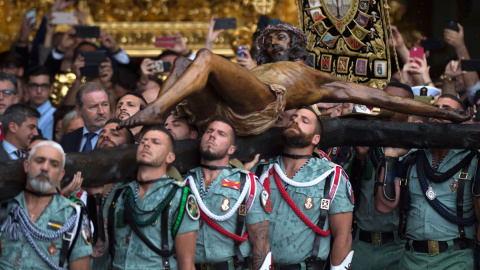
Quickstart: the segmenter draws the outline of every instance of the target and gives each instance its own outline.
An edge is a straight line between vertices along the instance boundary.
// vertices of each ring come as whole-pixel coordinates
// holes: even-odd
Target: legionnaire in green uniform
[[[136,181],[132,182],[115,192],[110,208],[116,212],[114,220],[109,217],[108,222],[109,243],[113,254],[113,269],[152,269],[156,268],[171,269],[192,269],[193,267],[198,226],[198,219],[200,214],[197,210],[196,200],[185,185],[167,176],[167,167],[175,160],[173,136],[162,126],[151,126],[145,128],[137,152],[137,162],[139,166]]]
[[[379,211],[387,213],[399,206],[401,220],[399,225],[408,239],[403,256],[400,262],[400,269],[473,269],[474,265],[473,252],[475,231],[474,224],[478,218],[475,214],[474,205],[477,209],[479,201],[477,188],[478,181],[474,184],[478,151],[441,149],[421,150],[412,152],[403,160],[401,170],[397,169],[398,161],[396,157],[406,154],[406,149],[385,148],[386,164],[379,181],[386,183],[379,187],[375,199],[376,207]],[[445,94],[439,97],[435,104],[436,107],[459,112],[465,112],[463,105],[455,96]],[[393,196],[388,196],[389,192],[382,193],[392,185],[395,191]],[[429,122],[444,122],[446,121],[430,118]],[[394,180],[397,171],[401,171],[400,177]]]
[[[355,155],[345,167],[347,171],[350,171],[350,179],[356,196],[354,216],[355,224],[354,223],[352,249],[356,252],[352,262],[352,269],[368,270],[381,269],[398,269],[399,261],[404,251],[406,241],[401,239],[398,235],[398,209],[386,214],[382,214],[375,209],[374,199],[376,175],[377,169],[384,157],[383,148],[355,147]],[[413,93],[411,88],[407,85],[397,82],[391,82],[386,87],[384,91],[391,95],[406,98],[413,98]],[[397,113],[390,120],[394,122],[408,122],[408,115]]]
[[[111,257],[108,251],[109,245],[107,227],[107,223],[108,211],[110,204],[117,189],[121,187],[122,183],[113,183],[101,186],[85,188],[88,194],[87,201],[87,206],[88,214],[95,228],[95,232],[93,235],[93,241],[92,245],[93,251],[90,262],[90,268],[93,270],[100,270],[109,269],[111,262]],[[96,149],[117,147],[122,144],[133,144],[135,143],[133,135],[129,129],[116,129],[120,120],[116,118],[112,118],[106,122],[102,130],[99,134],[97,143],[95,147]]]
[[[263,199],[270,202],[269,193],[271,197],[271,207],[270,242],[275,268],[286,269],[324,269],[329,252],[331,256],[331,269],[349,269],[353,254],[351,250],[351,229],[354,200],[350,184],[342,168],[325,158],[319,158],[312,156],[315,145],[320,142],[321,125],[317,117],[320,113],[316,107],[306,107],[298,110],[291,116],[290,121],[284,131],[285,145],[282,156],[270,161],[269,167],[259,163],[258,168],[264,167],[260,180],[267,191]],[[334,239],[331,251],[330,246],[331,235]]]
[[[0,269],[89,269],[89,257],[92,252],[89,225],[85,220],[80,206],[72,203],[56,191],[56,185],[62,178],[64,174],[65,156],[63,150],[59,144],[51,141],[43,141],[34,146],[28,159],[24,161],[25,172],[27,173],[27,183],[25,189],[12,200],[1,204],[0,213]]]
[[[271,256],[268,239],[269,215],[262,206],[260,195],[263,189],[258,183],[255,175],[243,169],[235,168],[228,164],[230,155],[235,152],[235,131],[231,123],[225,117],[215,117],[208,126],[201,140],[200,149],[200,167],[191,170],[186,179],[197,199],[201,213],[201,225],[198,234],[195,261],[195,268],[200,269],[268,269],[271,263]]]

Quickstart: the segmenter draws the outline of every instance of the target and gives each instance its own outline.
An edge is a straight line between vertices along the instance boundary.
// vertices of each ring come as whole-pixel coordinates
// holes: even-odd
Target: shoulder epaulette
[[[181,175],[177,169],[173,166],[169,166],[167,173],[166,172],[167,176],[168,176],[174,179],[178,182],[179,182],[183,183],[183,179]]]

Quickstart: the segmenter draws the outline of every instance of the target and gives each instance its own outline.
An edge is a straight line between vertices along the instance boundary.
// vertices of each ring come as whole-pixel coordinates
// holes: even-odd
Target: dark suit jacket
[[[65,152],[67,153],[72,152],[79,152],[81,151],[80,147],[83,136],[83,127],[80,128],[74,131],[63,136],[61,140],[60,144]]]
[[[0,162],[4,162],[9,161],[11,160],[10,155],[8,153],[4,148],[1,142],[0,143]]]

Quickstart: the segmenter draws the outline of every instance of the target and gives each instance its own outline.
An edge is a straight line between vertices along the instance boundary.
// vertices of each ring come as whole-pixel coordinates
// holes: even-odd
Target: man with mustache
[[[116,110],[115,114],[118,119],[122,120],[126,120],[139,111],[144,109],[147,105],[147,103],[143,96],[135,92],[127,92],[121,97],[117,101]],[[132,128],[131,131],[135,136],[141,129],[141,125],[140,127]]]
[[[123,129],[117,130],[117,127],[121,120],[114,118],[108,120],[102,130],[99,134],[99,138],[95,149],[104,148],[110,148],[117,147],[122,144],[131,144],[135,143],[133,135],[129,129]]]
[[[50,141],[42,141],[33,147],[28,159],[24,161],[24,168],[27,175],[27,182],[24,190],[10,201],[1,203],[0,212],[0,268],[5,269],[89,269],[89,256],[92,252],[90,241],[88,226],[81,211],[79,206],[59,194],[55,187],[64,175],[65,155],[62,148],[58,143]]]
[[[408,153],[407,149],[385,147],[385,160],[381,169],[375,200],[376,209],[382,213],[390,213],[398,207],[400,216],[399,225],[399,234],[408,239],[399,267],[401,269],[474,269],[474,252],[475,242],[478,246],[480,237],[479,230],[475,231],[475,223],[479,221],[480,191],[480,185],[479,174],[477,170],[478,156],[478,151],[458,149],[423,149],[410,152],[400,163],[397,158]],[[455,96],[448,94],[442,94],[435,103],[435,107],[457,112],[461,114],[465,112],[464,104]],[[431,117],[428,122],[449,123],[449,121]],[[384,186],[394,185],[394,189],[390,193],[384,192]]]
[[[94,241],[92,258],[90,262],[91,269],[107,269],[110,265],[110,254],[107,252],[109,244],[107,226],[108,208],[113,199],[113,196],[118,189],[122,186],[122,183],[112,183],[101,186],[84,188],[88,195],[87,198],[87,208],[89,217],[92,221],[96,232],[93,239]],[[126,129],[117,130],[116,128],[120,120],[116,118],[109,119],[99,134],[99,138],[95,148],[97,149],[112,148],[120,146],[122,144],[134,144],[134,137],[130,130]],[[104,230],[104,232],[100,234],[100,230]]]
[[[234,167],[228,163],[231,156],[235,151],[235,145],[236,135],[232,125],[225,117],[215,117],[208,126],[201,140],[200,149],[200,167],[190,170],[187,175],[186,181],[192,190],[199,204],[201,212],[201,224],[198,233],[195,261],[196,269],[267,269],[271,264],[271,255],[268,240],[268,213],[261,205],[261,196],[262,188],[257,183],[255,175],[243,169]]]
[[[87,82],[79,89],[76,95],[76,106],[75,108],[84,120],[84,127],[78,129],[63,136],[60,143],[66,152],[86,152],[92,150],[98,141],[98,135],[107,121],[110,117],[109,93],[101,84],[94,82]]]
[[[443,118],[459,122],[467,120],[471,117],[432,107],[422,102],[410,99],[394,98],[382,91],[371,87],[344,81],[333,75],[312,68],[304,64],[308,54],[306,49],[307,37],[303,32],[285,22],[265,27],[257,40],[259,52],[256,58],[259,65],[249,71],[240,66],[205,49],[200,50],[193,61],[181,57],[176,60],[170,75],[162,86],[156,100],[145,108],[121,123],[121,127],[131,127],[143,125],[162,124],[169,113],[174,109],[179,116],[188,116],[190,122],[203,130],[212,118],[219,115],[226,116],[233,124],[239,136],[254,135],[262,133],[274,125],[279,115],[284,111],[319,102],[329,102],[340,103],[349,102],[388,109],[393,111],[405,113],[412,112],[419,115],[430,116],[439,115]]]
[[[325,264],[330,263],[330,270],[349,269],[353,254],[351,250],[351,231],[352,215],[354,200],[351,186],[345,173],[341,167],[318,155],[318,151],[314,148],[319,142],[322,128],[319,118],[320,113],[315,104],[313,107],[304,107],[298,110],[291,116],[288,124],[283,133],[285,144],[282,155],[268,161],[259,163],[255,171],[259,174],[263,171],[260,177],[260,181],[269,194],[262,196],[263,201],[271,201],[270,236],[270,246],[274,255],[273,262],[274,268],[285,269],[324,269]],[[330,262],[325,261],[330,253]],[[330,250],[330,241],[333,237],[332,247]]]

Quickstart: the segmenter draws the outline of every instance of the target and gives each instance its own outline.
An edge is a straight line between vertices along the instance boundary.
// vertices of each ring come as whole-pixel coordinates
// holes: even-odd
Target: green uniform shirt
[[[129,225],[118,226],[119,212],[124,211],[124,204],[125,202],[123,196],[125,192],[119,197],[115,215],[115,255],[113,265],[113,269],[156,269],[161,268],[163,260],[161,256],[152,251],[132,230]],[[184,184],[172,179],[158,181],[149,189],[140,201],[136,201],[137,206],[144,211],[148,211],[153,209],[164,200],[168,193],[176,186],[184,187]],[[169,212],[168,225],[168,239],[169,249],[173,249],[174,241],[172,237],[171,231],[177,218],[178,211],[183,191],[183,188],[179,188],[172,200]],[[139,230],[143,234],[154,244],[161,249],[161,214],[152,225],[142,227],[138,226]],[[199,226],[198,220],[194,220],[185,212],[183,219],[179,228],[177,234],[181,234],[198,230]],[[176,269],[178,264],[174,255],[169,258],[169,264],[172,269]],[[137,189],[136,182],[131,182],[125,188],[125,190],[129,188],[135,193]],[[147,220],[150,214],[140,215],[140,220]],[[166,175],[161,177],[167,177]]]
[[[424,195],[420,185],[416,167],[418,164],[414,164],[411,169],[408,177],[409,181],[409,189],[411,197],[410,209],[408,213],[406,233],[409,239],[418,240],[428,240],[445,241],[458,238],[458,226],[446,220],[437,213],[430,205]],[[451,184],[458,179],[461,168],[452,178],[442,183],[430,183],[436,194],[436,196],[440,202],[453,211],[452,213],[456,215],[456,203],[457,191],[451,189]],[[472,189],[473,180],[475,173],[477,159],[475,157],[472,161],[468,170],[468,176],[464,190],[464,204],[463,208],[464,212],[463,217],[472,217],[474,213]],[[450,150],[441,163],[438,169],[439,172],[444,172],[456,165],[466,156],[471,152],[468,150]],[[465,227],[466,238],[473,239],[474,232],[474,225]],[[430,165],[432,164],[432,156],[430,150],[425,150],[427,158]],[[417,151],[416,155],[423,154],[423,151]]]
[[[381,232],[389,232],[393,231],[397,233],[399,219],[397,207],[392,213],[382,214],[375,209],[374,199],[375,183],[375,178],[376,168],[374,168],[371,155],[374,155],[373,151],[377,150],[372,148],[369,155],[364,173],[362,177],[360,190],[360,194],[354,194],[360,200],[357,208],[355,211],[355,219],[359,228],[366,231]],[[380,149],[383,157],[383,148],[378,148]]]
[[[19,241],[9,241],[10,233],[4,232],[0,237],[1,248],[0,255],[0,269],[50,269],[50,267],[35,251],[26,239],[22,231]],[[53,222],[56,224],[62,225],[76,212],[75,208],[69,200],[64,197],[56,194],[35,223],[35,225],[47,232],[52,233],[53,231],[47,228],[49,222]],[[35,242],[41,252],[58,265],[60,258],[60,253],[63,239],[60,237],[52,242],[50,241],[46,242],[34,239]],[[70,256],[65,262],[63,267],[68,268],[68,262],[74,261],[88,256],[92,254],[92,249],[91,245],[87,243],[81,235],[79,235],[74,246]],[[8,205],[7,209],[9,212],[15,202],[18,204],[28,213],[24,195],[24,191],[21,191]],[[48,250],[51,247],[55,247],[56,249],[52,257]],[[83,224],[83,220],[80,224]]]
[[[280,193],[275,182],[273,175],[270,175],[270,186],[272,206],[272,211],[270,219],[270,247],[273,254],[274,263],[283,264],[297,264],[312,256],[313,244],[316,233],[299,218],[288,204]],[[320,213],[320,202],[324,194],[325,179],[314,186],[306,187],[296,187],[288,185],[286,188],[288,194],[298,208],[315,226],[318,222]],[[309,182],[317,178],[327,171],[335,167],[337,165],[325,159],[315,158],[311,158],[294,176],[292,180],[296,182]],[[353,211],[354,205],[349,193],[348,181],[341,172],[340,178],[335,196],[330,206],[328,215]],[[330,250],[330,235],[321,239],[319,252],[316,256],[322,260],[326,260]],[[283,172],[285,173],[282,157],[278,156],[275,160],[280,166]],[[313,198],[311,210],[307,210],[307,197]],[[325,225],[322,229],[326,231],[329,227],[327,217]],[[286,183],[282,181],[285,188]]]
[[[250,181],[247,170],[235,168],[223,169],[221,172],[211,184],[206,194],[203,198],[203,202],[208,209],[214,214],[220,216],[224,215],[234,206],[241,194],[242,190],[222,186],[223,179],[229,180],[235,182],[241,182],[242,178],[247,177],[246,181]],[[231,258],[235,255],[234,248],[234,240],[221,234],[203,222],[203,223],[198,233],[196,249],[195,263],[214,262],[224,262]],[[263,188],[255,181],[257,185],[255,196],[255,200],[246,216],[246,223],[248,225],[269,220],[269,216],[262,207],[259,196]],[[235,234],[237,223],[238,209],[235,214],[230,218],[224,221],[213,221],[226,230]],[[198,167],[189,171],[189,174],[195,177],[195,184],[200,193],[200,181],[204,181],[201,174],[201,168]],[[252,249],[248,239],[240,245],[240,249],[244,257],[251,255]],[[226,212],[221,209],[226,197],[229,201],[229,207]],[[245,225],[242,231],[242,236],[246,229]]]

